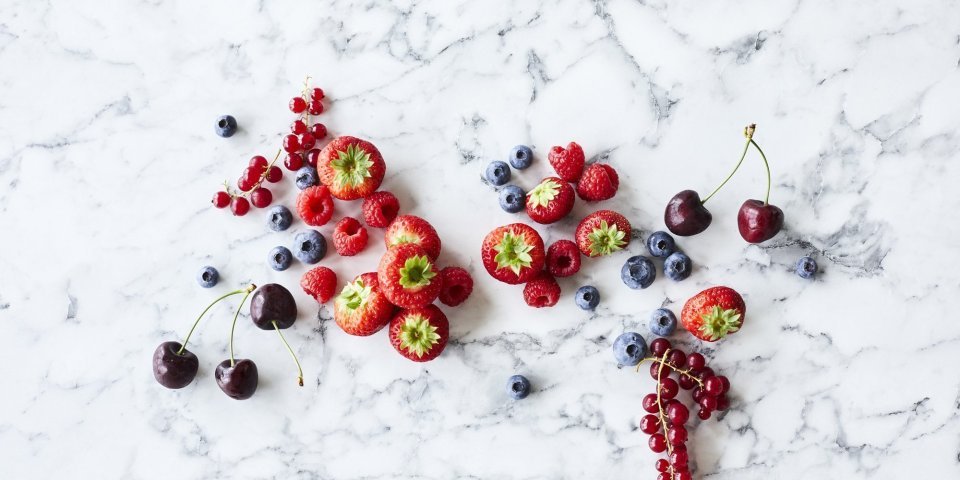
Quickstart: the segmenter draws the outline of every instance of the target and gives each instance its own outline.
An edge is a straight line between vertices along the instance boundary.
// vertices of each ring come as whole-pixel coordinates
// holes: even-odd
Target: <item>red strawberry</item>
[[[560,287],[555,278],[546,272],[540,272],[537,276],[526,284],[523,290],[524,300],[528,305],[536,308],[551,307],[557,304],[561,293]]]
[[[399,203],[396,197],[392,193],[385,191],[378,191],[364,198],[362,206],[363,216],[364,220],[369,226],[379,228],[385,228],[394,220],[399,211]]]
[[[366,229],[361,225],[359,221],[351,217],[345,217],[336,224],[333,234],[333,241],[336,251],[342,256],[352,256],[361,252],[366,246],[368,239],[368,235]]]
[[[440,253],[441,247],[441,241],[436,231],[430,223],[419,217],[411,215],[404,215],[396,218],[390,225],[385,233],[385,242],[388,249],[393,246],[409,243],[415,244],[423,248],[427,253],[431,259],[436,259]]]
[[[547,249],[546,256],[546,268],[548,272],[556,277],[568,277],[578,272],[581,266],[580,252],[576,244],[570,240],[562,239],[554,243]]]
[[[623,249],[631,240],[631,227],[625,216],[610,210],[600,210],[589,215],[582,220],[578,226],[575,234],[576,242],[581,252],[588,257],[604,256]]]
[[[335,198],[343,200],[352,200],[365,197],[376,191],[383,179],[385,172],[385,165],[381,154],[372,143],[351,136],[341,136],[330,141],[321,151],[317,163],[317,168],[321,183],[329,188],[331,193]]]
[[[702,291],[688,300],[682,309],[680,321],[684,328],[696,337],[704,341],[713,342],[722,338],[729,334],[739,331],[745,318],[745,304],[741,295],[731,288],[723,286],[717,286]]]
[[[556,177],[547,177],[526,195],[526,211],[530,218],[539,223],[544,224],[554,223],[569,214],[573,207],[575,200],[574,188],[568,183]]]
[[[337,276],[331,269],[321,266],[312,269],[308,271],[302,276],[300,284],[305,293],[316,299],[319,303],[325,303],[332,298],[336,290]]]
[[[371,272],[360,275],[351,282],[346,284],[336,298],[334,306],[334,318],[337,324],[348,334],[360,336],[368,336],[378,331],[389,323],[394,307],[380,290],[377,275]]]
[[[570,142],[565,149],[559,146],[552,147],[548,155],[549,162],[557,173],[559,177],[571,183],[576,182],[580,179],[585,163],[585,158],[583,150],[580,145],[574,142]]]
[[[426,362],[438,357],[445,347],[449,336],[449,325],[447,317],[437,306],[430,304],[420,307],[402,310],[394,316],[390,322],[389,336],[392,346],[403,356],[415,362]]]
[[[459,267],[445,267],[439,273],[442,287],[439,296],[439,300],[446,305],[453,307],[457,306],[464,302],[472,294],[473,282],[471,275],[464,269]]]
[[[321,226],[326,224],[331,218],[333,214],[333,201],[329,189],[325,186],[321,185],[308,187],[299,193],[297,199],[297,211],[302,220],[308,225],[313,226]]]
[[[510,284],[520,284],[526,282],[543,269],[544,263],[544,246],[543,241],[538,232],[529,226],[521,223],[515,223],[493,229],[484,239],[481,249],[482,261],[489,274],[494,278],[502,282]]]
[[[391,303],[400,307],[407,308],[418,307],[432,303],[439,295],[441,288],[441,279],[437,278],[438,270],[424,249],[417,245],[406,243],[389,248],[380,261],[378,268],[378,278],[381,289]]]
[[[577,193],[581,199],[588,201],[597,201],[606,200],[614,197],[618,189],[619,183],[619,177],[616,171],[610,165],[595,163],[587,167],[577,185]]]

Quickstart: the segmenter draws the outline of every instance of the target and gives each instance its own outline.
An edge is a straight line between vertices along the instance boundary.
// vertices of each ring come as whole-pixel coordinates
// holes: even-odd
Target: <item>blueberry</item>
[[[499,200],[501,208],[508,213],[517,213],[525,209],[526,193],[519,187],[515,185],[509,185],[500,190],[499,196]]]
[[[657,231],[649,236],[646,243],[647,248],[651,255],[662,258],[667,257],[673,253],[675,249],[675,242],[673,238],[669,233],[662,231]]]
[[[289,209],[282,205],[276,205],[269,210],[267,215],[268,227],[272,230],[277,232],[286,230],[291,226],[292,220],[292,215]]]
[[[614,356],[620,366],[633,366],[638,365],[647,352],[647,345],[644,339],[640,334],[633,332],[626,332],[617,337],[613,345]]]
[[[682,252],[674,252],[664,260],[664,272],[667,277],[675,281],[680,281],[689,277],[692,272],[692,264],[690,258]]]
[[[525,377],[521,375],[512,375],[507,382],[507,391],[511,398],[518,400],[525,398],[529,395],[531,386],[529,380]]]
[[[197,273],[197,280],[200,286],[204,288],[210,288],[216,285],[219,280],[219,272],[213,266],[205,266]]]
[[[812,258],[808,256],[804,256],[799,259],[795,268],[796,274],[805,279],[812,279],[816,275],[818,268],[817,262]]]
[[[297,259],[304,263],[310,264],[314,264],[320,261],[326,255],[327,245],[325,237],[315,230],[306,230],[296,234],[294,239],[293,252]]]
[[[271,250],[268,259],[268,263],[271,267],[273,269],[277,271],[283,271],[289,268],[292,262],[292,254],[290,250],[283,246],[277,246]]]
[[[575,295],[575,302],[582,310],[592,310],[596,308],[599,303],[600,295],[597,289],[593,286],[583,286],[578,289]]]
[[[515,168],[519,170],[526,169],[531,165],[533,158],[533,154],[530,148],[524,145],[517,145],[511,150],[509,160],[510,164]]]
[[[313,167],[309,166],[305,166],[297,170],[295,182],[298,189],[303,190],[311,186],[319,185],[319,180],[317,170]]]
[[[677,320],[674,313],[670,309],[661,308],[652,312],[650,319],[649,326],[650,331],[656,335],[661,337],[665,337],[669,336],[675,332],[677,325]]]
[[[656,270],[654,264],[648,257],[642,256],[633,256],[626,261],[621,270],[621,278],[626,285],[632,289],[645,288],[651,285],[656,276]]]
[[[511,178],[511,172],[509,166],[504,161],[492,161],[487,167],[485,173],[485,177],[488,182],[495,186],[505,185]]]
[[[229,115],[225,115],[218,118],[215,129],[217,135],[226,138],[230,137],[236,133],[237,129],[237,123],[235,118]]]

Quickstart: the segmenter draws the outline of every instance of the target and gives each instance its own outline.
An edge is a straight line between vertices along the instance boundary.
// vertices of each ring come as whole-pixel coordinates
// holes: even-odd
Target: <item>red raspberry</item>
[[[364,221],[371,227],[382,228],[386,228],[396,217],[399,211],[399,203],[396,197],[392,193],[385,191],[378,191],[364,198],[362,208]]]
[[[561,290],[559,285],[553,276],[546,272],[541,272],[525,285],[523,291],[524,299],[528,305],[536,308],[549,307],[556,305],[559,300]]]
[[[606,200],[614,197],[618,189],[619,183],[619,178],[617,173],[610,165],[594,163],[585,169],[581,178],[577,185],[577,192],[581,199],[588,201],[597,201]]]
[[[305,293],[316,299],[319,303],[325,303],[331,299],[336,292],[337,280],[336,274],[330,269],[323,266],[318,266],[306,272],[301,279],[300,284]]]
[[[366,230],[359,221],[351,217],[345,217],[336,224],[333,234],[333,241],[336,251],[342,256],[354,256],[363,250],[367,244],[368,240],[368,235]]]
[[[327,186],[320,185],[308,187],[299,193],[297,200],[297,210],[300,217],[307,225],[314,226],[321,226],[326,224],[331,219],[333,212],[333,199]]]
[[[439,300],[446,305],[453,307],[457,306],[464,302],[472,294],[473,282],[471,275],[464,269],[459,267],[445,267],[439,273],[442,286],[439,296]]]
[[[272,193],[267,188],[260,187],[253,191],[250,197],[251,202],[255,207],[260,208],[264,208],[269,206],[272,201]]]
[[[548,272],[556,277],[568,277],[578,272],[581,266],[581,256],[578,246],[572,241],[564,239],[551,244],[546,253],[546,268]]]
[[[575,182],[579,180],[582,174],[585,162],[585,157],[581,146],[574,142],[570,142],[565,149],[559,146],[552,147],[548,155],[549,163],[553,166],[559,177],[569,182]]]
[[[327,135],[327,129],[324,124],[320,123],[314,123],[310,128],[310,132],[317,140],[325,138]]]

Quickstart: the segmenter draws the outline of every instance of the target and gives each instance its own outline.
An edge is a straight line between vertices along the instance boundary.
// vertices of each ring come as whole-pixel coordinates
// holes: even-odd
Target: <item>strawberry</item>
[[[337,276],[331,269],[321,266],[312,269],[306,272],[301,279],[300,284],[305,293],[316,299],[319,303],[325,303],[332,298],[336,290]]]
[[[437,277],[438,270],[424,249],[416,244],[406,243],[390,247],[381,259],[378,268],[378,278],[381,289],[391,303],[400,307],[407,308],[419,307],[432,303],[439,295],[442,285],[441,279]]]
[[[379,228],[385,228],[394,220],[399,211],[399,203],[396,197],[392,193],[385,191],[378,191],[364,198],[362,206],[363,217],[368,226]]]
[[[526,195],[526,211],[532,220],[542,224],[554,223],[569,214],[573,207],[575,200],[574,188],[568,183],[556,177],[547,177]]]
[[[423,248],[431,259],[435,260],[439,255],[441,248],[441,241],[434,227],[427,221],[419,217],[411,215],[405,215],[397,217],[390,225],[385,233],[385,244],[388,249],[393,246],[410,243],[417,245]]]
[[[336,298],[334,306],[334,318],[337,324],[348,334],[360,336],[368,336],[378,331],[388,324],[393,311],[394,307],[380,290],[377,275],[371,272],[362,274],[355,278],[353,282],[347,283]]]
[[[713,342],[722,338],[729,334],[739,331],[745,318],[745,304],[741,295],[731,288],[724,286],[717,286],[702,291],[688,300],[682,309],[680,321],[684,328],[696,337],[704,341]]]
[[[305,224],[312,226],[321,226],[326,224],[331,218],[333,214],[333,201],[329,189],[325,186],[321,185],[308,187],[299,193],[297,199],[297,212]]]
[[[333,234],[333,241],[336,251],[342,256],[352,256],[361,252],[366,246],[368,239],[368,235],[366,229],[361,225],[359,221],[351,217],[345,217],[336,224]]]
[[[610,165],[594,163],[585,169],[582,176],[577,184],[577,193],[581,199],[588,201],[597,201],[606,200],[614,197],[618,189],[619,183],[619,177],[616,171]]]
[[[552,147],[548,155],[549,162],[557,173],[560,178],[572,183],[578,181],[582,174],[585,162],[585,158],[583,150],[580,145],[574,142],[570,142],[565,149],[559,146]]]
[[[439,300],[446,305],[453,307],[457,306],[466,301],[472,292],[473,286],[473,280],[469,273],[464,269],[459,267],[445,267],[439,273],[442,287],[439,296]]]
[[[392,346],[403,356],[415,362],[426,362],[438,357],[445,347],[449,336],[449,325],[447,317],[437,306],[430,304],[420,307],[402,310],[396,314],[390,322],[389,336]]]
[[[581,266],[580,252],[576,244],[570,240],[562,239],[552,244],[546,251],[546,270],[556,277],[568,277],[578,272]]]
[[[335,198],[343,200],[352,200],[365,197],[376,191],[383,179],[385,172],[385,164],[380,153],[372,143],[351,136],[341,136],[330,141],[322,150],[317,161],[317,168],[321,183],[329,188],[331,193]]]
[[[605,256],[622,249],[631,241],[631,225],[624,216],[611,210],[600,210],[589,215],[582,220],[578,226],[575,233],[576,242],[581,252],[588,257]]]
[[[484,266],[492,277],[502,282],[510,284],[520,284],[529,281],[532,277],[543,269],[545,253],[543,241],[538,232],[529,226],[521,223],[515,223],[496,228],[485,237],[481,249],[481,255]]]
[[[561,288],[553,276],[546,272],[541,272],[525,285],[523,291],[524,300],[528,305],[536,308],[551,307],[557,304],[561,293]]]

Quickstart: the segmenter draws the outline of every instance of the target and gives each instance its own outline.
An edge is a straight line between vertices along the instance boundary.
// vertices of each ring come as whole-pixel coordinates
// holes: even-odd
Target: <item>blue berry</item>
[[[217,121],[215,130],[217,135],[226,138],[230,137],[236,133],[237,129],[237,123],[235,118],[229,115],[225,115],[218,118]]]
[[[816,275],[818,268],[817,262],[812,258],[808,256],[804,256],[799,259],[796,265],[795,272],[801,277],[807,279],[812,279]]]
[[[582,310],[592,310],[596,308],[600,300],[600,295],[597,289],[593,286],[583,286],[578,289],[575,295],[575,302]]]
[[[216,285],[219,280],[219,272],[213,266],[205,266],[197,273],[197,280],[200,286],[204,288],[210,288]]]
[[[289,209],[282,205],[276,205],[269,210],[267,215],[268,227],[272,230],[277,232],[286,230],[291,226],[292,220],[292,215]]]
[[[326,240],[324,236],[315,230],[306,230],[296,234],[294,238],[293,252],[297,259],[304,263],[310,264],[314,264],[318,262],[325,256],[327,248]]]
[[[313,167],[309,166],[305,166],[296,171],[295,183],[298,189],[303,190],[311,186],[319,185],[319,180],[317,170]]]
[[[292,262],[292,254],[290,250],[283,246],[277,246],[271,250],[268,258],[268,262],[272,269],[279,271],[283,271],[289,268]]]
[[[485,173],[485,177],[488,182],[495,186],[505,185],[511,178],[511,172],[509,166],[504,161],[492,161],[487,167]]]
[[[511,150],[509,160],[510,164],[515,168],[519,170],[526,169],[531,165],[533,158],[533,154],[530,148],[524,145],[517,145]]]
[[[501,208],[508,213],[517,213],[525,209],[526,197],[526,193],[519,187],[515,185],[509,185],[500,190],[499,196],[499,200]]]
[[[670,309],[661,308],[652,312],[650,319],[649,326],[650,331],[656,335],[661,337],[665,337],[669,336],[675,332],[677,325],[677,320],[675,315]]]
[[[667,277],[675,281],[680,281],[689,277],[692,272],[692,264],[690,258],[682,252],[674,252],[664,260],[664,272]]]
[[[525,377],[521,375],[512,375],[507,382],[507,391],[511,398],[518,400],[525,398],[529,395],[531,386],[529,380]]]
[[[656,276],[656,270],[652,261],[648,258],[644,256],[633,256],[626,261],[621,270],[621,279],[627,286],[633,289],[640,289],[650,287]]]
[[[626,332],[617,337],[613,345],[614,356],[620,366],[633,366],[638,365],[647,352],[647,345],[644,339],[640,334],[633,332]]]
[[[647,248],[651,255],[655,257],[665,258],[672,254],[675,249],[675,242],[673,238],[669,233],[662,231],[657,231],[649,236],[646,243]]]

